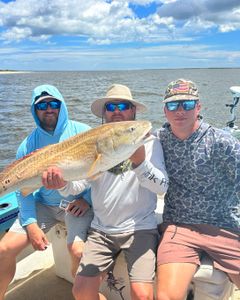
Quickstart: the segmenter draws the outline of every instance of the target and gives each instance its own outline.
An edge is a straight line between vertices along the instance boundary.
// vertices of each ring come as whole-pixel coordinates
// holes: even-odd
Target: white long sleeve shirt
[[[156,228],[157,224],[155,216],[155,212],[157,201],[157,194],[162,194],[166,192],[168,187],[168,179],[165,167],[162,148],[158,138],[154,137],[155,138],[145,144],[146,158],[144,162],[135,169],[127,171],[120,175],[116,175],[108,171],[103,173],[100,177],[93,181],[87,181],[85,180],[70,182],[63,188],[58,191],[65,196],[71,194],[78,194],[91,183],[91,193],[94,216],[91,227],[102,231],[109,234],[128,232],[139,230],[151,229]]]

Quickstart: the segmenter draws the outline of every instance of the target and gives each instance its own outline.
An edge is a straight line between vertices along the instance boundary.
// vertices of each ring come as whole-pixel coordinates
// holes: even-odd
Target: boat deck
[[[40,271],[32,273],[31,275],[14,283],[10,286],[5,298],[5,300],[56,300],[74,300],[71,292],[72,284],[69,282],[55,275],[54,265],[49,268]],[[234,296],[232,300],[240,300],[240,290],[235,290]],[[115,299],[117,300],[117,295]]]
[[[65,229],[58,225],[59,227],[49,232],[49,239],[52,235],[53,246],[55,246],[55,251],[49,247],[46,252],[36,251],[27,256],[29,249],[27,249],[23,257],[26,257],[18,262],[17,273],[16,279],[9,287],[4,300],[55,300],[74,300],[71,290],[73,285],[69,281],[71,277],[70,272],[68,269],[69,265],[67,261],[68,254],[65,239]],[[235,289],[234,296],[230,300],[240,300],[240,290]],[[37,263],[41,262],[39,266],[34,269],[29,271],[29,266],[37,265]],[[114,294],[114,300],[120,300],[120,296],[116,293],[116,298]],[[53,257],[53,251],[55,255],[55,261]],[[24,272],[25,276],[19,276]],[[56,262],[56,270],[54,264]],[[66,268],[68,272],[64,272]],[[0,239],[2,235],[0,232]],[[64,277],[62,279],[58,276]],[[31,246],[29,248],[32,249]]]
[[[54,265],[52,267],[35,272],[26,278],[18,281],[11,284],[5,297],[5,300],[56,300],[54,299],[61,300],[61,299],[68,300],[74,300],[71,290],[72,284],[66,280],[59,277],[55,275]]]

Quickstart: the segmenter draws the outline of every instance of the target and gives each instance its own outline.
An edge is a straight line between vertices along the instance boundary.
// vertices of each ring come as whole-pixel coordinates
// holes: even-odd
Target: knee
[[[146,300],[152,300],[153,298],[153,293],[148,291],[149,290],[142,290],[142,289],[140,290],[132,289],[132,294],[133,298],[132,296],[133,299]]]
[[[164,292],[160,291],[160,293],[158,290],[157,296],[157,300],[170,300],[169,295],[168,295]]]
[[[98,283],[99,281],[98,277],[93,278],[89,277],[88,278],[79,276],[77,275],[72,289],[72,293],[75,299],[76,300],[83,300],[98,299],[98,295],[99,285]],[[106,298],[100,298],[101,300]]]
[[[72,244],[70,244],[66,247],[68,247],[68,250],[71,255],[76,258],[81,259],[82,255],[83,248],[81,246]]]
[[[84,291],[84,287],[82,290],[81,286],[77,285],[74,284],[72,289],[72,293],[74,297],[75,300],[87,300],[91,299],[86,291],[85,289]]]
[[[79,276],[76,276],[75,281],[72,288],[72,293],[74,297],[75,300],[84,300],[91,299],[88,296],[88,292],[85,285],[84,284],[84,279],[82,282],[79,278]]]
[[[178,295],[176,290],[176,293],[170,293],[163,291],[158,291],[157,296],[157,298],[155,299],[160,300],[182,300],[186,297]]]
[[[0,242],[0,260],[2,260],[7,259],[10,255],[9,249],[8,248],[6,244],[2,242]]]
[[[135,293],[135,295],[134,299],[145,300],[152,300],[153,298],[153,296],[152,295],[148,295],[147,293],[140,292],[142,293]]]
[[[13,240],[8,241],[7,239],[0,241],[0,261],[4,261],[8,260],[10,262],[14,260],[15,261],[17,256],[22,250],[24,248],[18,247],[17,247],[16,243],[15,245]],[[0,264],[1,266],[1,262]]]

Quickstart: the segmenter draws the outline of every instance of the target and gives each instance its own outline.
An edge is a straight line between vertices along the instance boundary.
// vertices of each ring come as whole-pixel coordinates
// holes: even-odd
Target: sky
[[[45,71],[54,70],[117,70],[191,68],[211,68],[240,67],[240,0],[137,0],[131,1],[121,0],[5,0],[0,1],[0,69]]]

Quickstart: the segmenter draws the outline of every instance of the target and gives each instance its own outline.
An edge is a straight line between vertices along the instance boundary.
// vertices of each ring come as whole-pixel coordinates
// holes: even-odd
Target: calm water
[[[195,81],[198,85],[202,101],[202,114],[206,121],[218,127],[224,127],[230,116],[229,111],[224,105],[231,102],[231,94],[229,90],[229,86],[240,85],[240,69],[184,69],[182,70],[150,70],[128,71],[76,72],[40,72],[16,74],[0,74],[0,126],[1,130],[0,137],[0,170],[15,158],[15,154],[18,146],[22,140],[32,129],[34,125],[30,111],[31,94],[34,87],[38,85],[48,83],[56,86],[63,94],[68,106],[70,118],[87,123],[94,127],[100,124],[101,120],[98,119],[91,114],[90,107],[91,102],[99,97],[104,96],[108,87],[113,83],[120,83],[128,85],[132,91],[134,98],[144,102],[149,108],[148,114],[142,115],[142,118],[149,119],[153,124],[154,129],[158,127],[164,122],[163,106],[161,102],[166,85],[171,81],[181,77]]]

